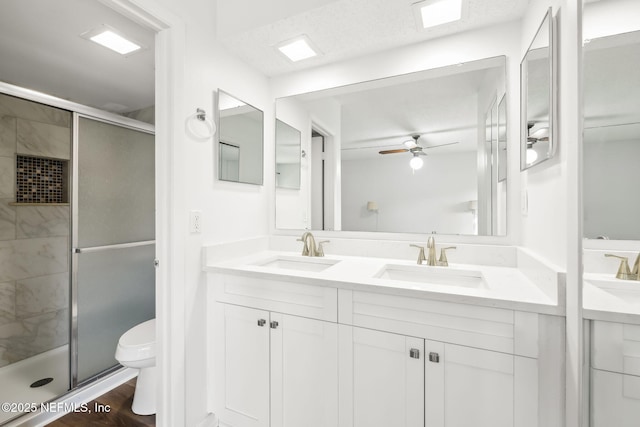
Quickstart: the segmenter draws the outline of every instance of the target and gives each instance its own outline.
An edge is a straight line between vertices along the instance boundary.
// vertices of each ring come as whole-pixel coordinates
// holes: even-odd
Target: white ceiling
[[[96,0],[2,0],[2,12],[0,18],[0,80],[86,105],[117,113],[129,112],[154,105],[154,34],[111,10]],[[145,49],[125,57],[80,37],[80,34],[106,24],[143,45]]]
[[[275,0],[268,2],[256,0],[218,0],[218,37],[222,45],[246,62],[269,76],[274,76],[343,60],[447,35],[522,18],[529,0],[463,0],[463,18],[459,21],[424,30],[417,29],[411,5],[417,0]],[[305,33],[322,53],[319,57],[293,63],[280,54],[275,47],[279,43],[297,37]]]
[[[0,21],[0,81],[13,84],[116,113],[133,111],[154,105],[154,34],[116,13],[97,0],[3,0]],[[231,52],[267,75],[271,76],[359,56],[432,38],[519,18],[526,7],[528,0],[464,0],[463,20],[424,31],[417,30],[411,7],[411,0],[245,0],[217,0],[219,41]],[[79,37],[84,32],[104,24],[113,27],[145,45],[146,50],[124,57]],[[321,57],[293,64],[283,57],[273,48],[276,43],[306,33],[323,53]]]

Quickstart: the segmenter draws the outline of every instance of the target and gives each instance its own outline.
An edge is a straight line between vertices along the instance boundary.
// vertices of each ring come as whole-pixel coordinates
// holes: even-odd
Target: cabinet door
[[[337,324],[328,322],[275,313],[271,313],[271,427],[337,427],[338,417],[338,371]]]
[[[507,354],[432,341],[425,342],[425,418],[427,427],[512,427],[514,422],[513,410],[514,404],[514,356]]]
[[[640,377],[629,375],[592,369],[592,386],[591,427],[608,427],[612,426],[621,427],[637,427],[640,419]]]
[[[354,327],[340,326],[340,427],[424,427],[423,401],[424,397],[424,340],[416,338]]]
[[[226,424],[236,427],[269,427],[269,312],[226,304],[216,303],[216,334],[214,349],[216,370],[213,377],[215,407],[220,419]]]

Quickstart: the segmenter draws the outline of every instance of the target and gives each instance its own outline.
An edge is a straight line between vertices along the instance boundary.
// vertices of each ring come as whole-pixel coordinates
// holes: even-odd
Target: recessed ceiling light
[[[426,1],[413,4],[414,14],[418,23],[423,28],[428,28],[459,20],[462,18],[462,0],[426,0]]]
[[[126,38],[113,29],[105,25],[104,25],[99,28],[81,34],[81,37],[92,41],[110,49],[122,55],[126,55],[141,49],[142,46]]]
[[[295,62],[314,57],[318,55],[318,50],[313,47],[309,39],[306,35],[304,35],[294,39],[286,41],[276,46],[278,50],[293,62]]]

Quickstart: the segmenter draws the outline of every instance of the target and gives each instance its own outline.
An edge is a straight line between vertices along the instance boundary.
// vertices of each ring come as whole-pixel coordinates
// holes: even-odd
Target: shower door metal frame
[[[70,341],[69,345],[70,357],[70,390],[107,375],[121,368],[117,365],[80,382],[78,380],[78,254],[152,245],[156,244],[155,240],[126,243],[92,247],[78,247],[78,200],[79,194],[78,190],[79,178],[78,174],[79,168],[79,123],[81,118],[97,121],[148,134],[155,136],[155,126],[130,119],[126,117],[115,116],[110,114],[96,114],[96,110],[89,114],[73,111],[72,126],[73,132],[72,136],[71,177],[71,199],[70,208],[71,226],[70,295]]]
[[[147,133],[155,136],[155,126],[147,123],[63,99],[40,92],[0,81],[0,94],[8,95],[60,109],[65,110],[72,114],[72,151],[70,175],[71,190],[70,217],[71,223],[69,245],[71,249],[69,253],[70,293],[69,299],[70,305],[70,316],[69,323],[70,327],[69,346],[69,389],[72,390],[78,386],[108,374],[118,369],[117,365],[114,369],[105,371],[81,383],[77,382],[77,359],[78,355],[77,334],[77,264],[75,250],[77,246],[77,154],[78,120],[82,117]],[[146,244],[153,244],[156,240],[144,242]],[[91,248],[95,251],[102,248]],[[80,248],[86,250],[90,248]]]

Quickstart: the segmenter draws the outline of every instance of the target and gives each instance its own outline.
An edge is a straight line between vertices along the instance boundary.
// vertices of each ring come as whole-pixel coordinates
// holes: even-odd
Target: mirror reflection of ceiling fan
[[[534,144],[535,142],[549,141],[549,127],[542,127],[531,133],[531,129],[536,125],[536,122],[528,122],[527,139],[528,143]]]
[[[531,130],[536,124],[536,122],[527,122],[527,140],[526,161],[527,165],[533,164],[538,158],[538,153],[533,147],[535,143],[540,142],[549,142],[549,127],[541,127],[532,133]]]
[[[453,142],[442,144],[422,147],[418,142],[420,135],[415,134],[411,135],[412,139],[404,141],[403,144],[406,148],[391,149],[378,151],[382,155],[399,153],[410,152],[413,156],[410,161],[410,167],[414,170],[420,169],[423,165],[423,160],[419,157],[428,155],[422,150],[429,149],[449,145],[457,144],[460,142]]]

